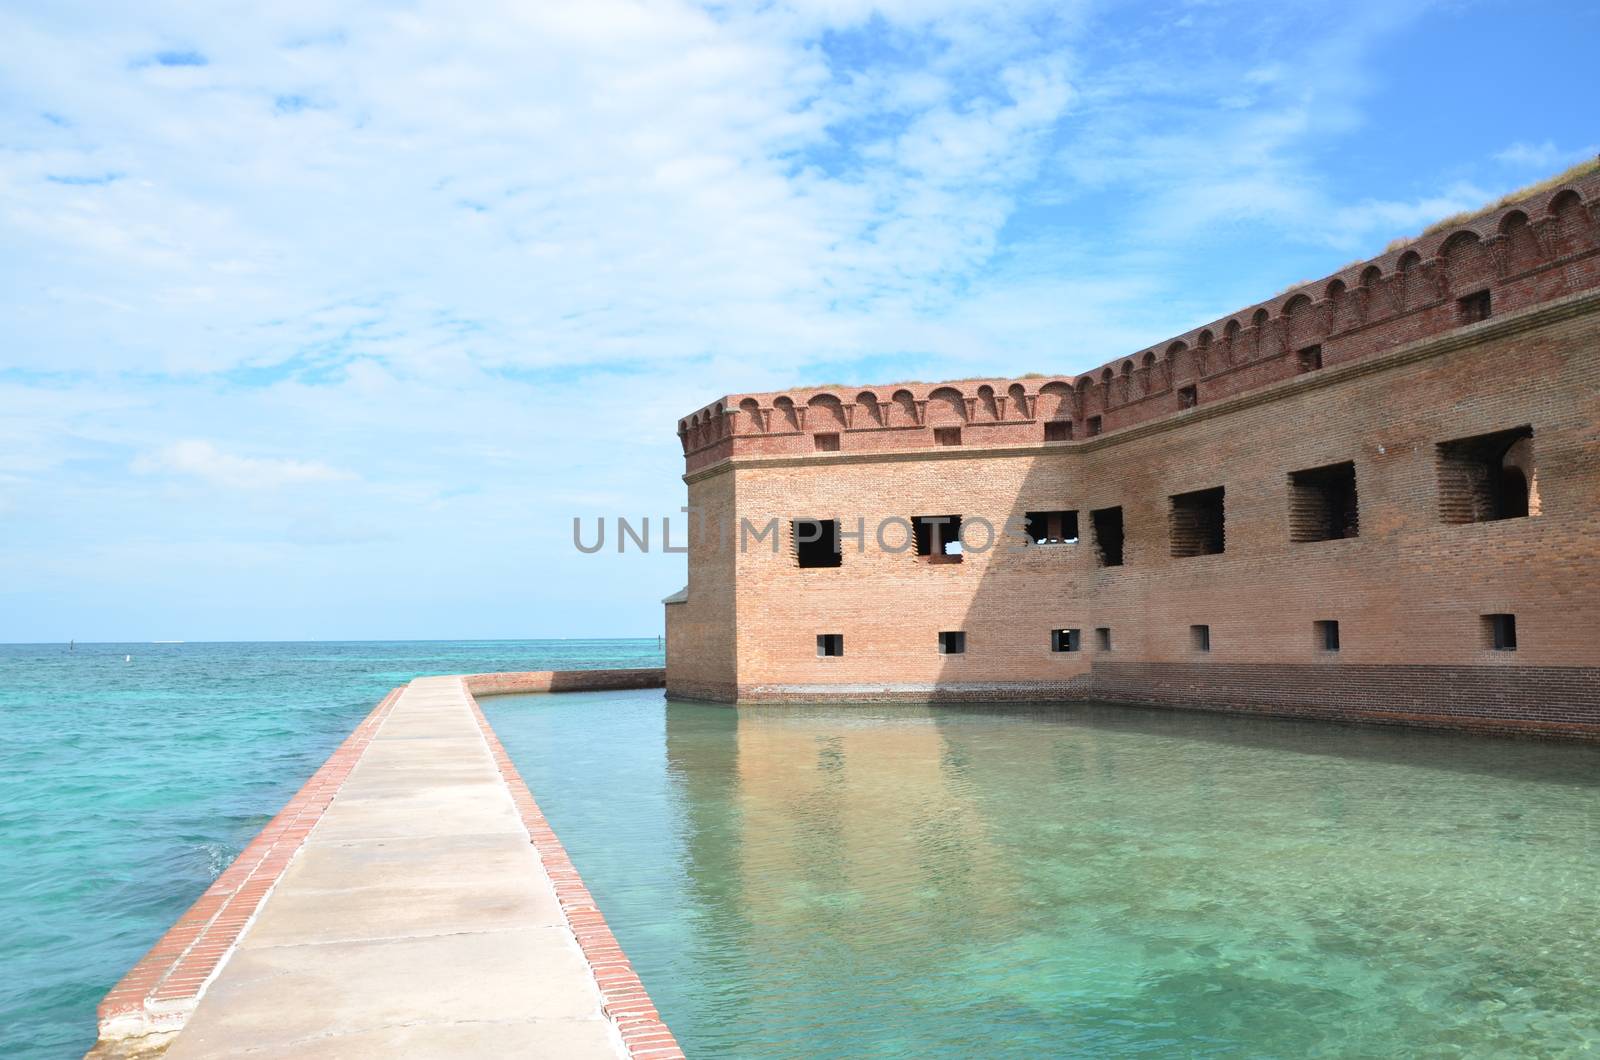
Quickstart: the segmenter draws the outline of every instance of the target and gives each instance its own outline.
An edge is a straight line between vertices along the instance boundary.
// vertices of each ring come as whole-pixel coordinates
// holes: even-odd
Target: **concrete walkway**
[[[616,1027],[602,1015],[602,995],[458,677],[417,679],[406,688],[165,1055],[173,1060],[247,1054],[256,1057],[494,1056],[618,1057],[627,1055]]]

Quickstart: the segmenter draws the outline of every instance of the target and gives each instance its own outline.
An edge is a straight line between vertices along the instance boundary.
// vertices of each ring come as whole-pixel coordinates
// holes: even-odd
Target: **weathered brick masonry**
[[[680,423],[691,503],[706,529],[691,536],[688,590],[668,604],[668,692],[739,702],[793,699],[1087,699],[1600,738],[1600,174],[1592,174],[1446,229],[1083,377],[1006,379],[726,397]],[[970,536],[960,557],[884,551],[873,538],[883,520],[959,514]],[[837,520],[845,536],[838,566],[802,567],[789,531],[795,519]],[[984,549],[983,520],[997,528],[1035,512],[1041,544]],[[738,549],[739,520],[761,529],[776,517],[783,536]],[[941,632],[964,633],[964,652],[940,654]],[[1116,550],[1114,509],[1123,524],[1122,565],[1105,564]],[[825,653],[821,636],[840,636],[839,653]],[[898,523],[884,532],[890,546],[906,538]]]

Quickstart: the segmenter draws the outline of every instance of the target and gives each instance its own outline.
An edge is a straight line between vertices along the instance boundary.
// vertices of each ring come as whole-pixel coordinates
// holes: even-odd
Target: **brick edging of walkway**
[[[562,692],[661,688],[665,686],[665,669],[660,667],[650,668],[613,668],[599,669],[486,673],[463,675],[466,689],[473,696]]]
[[[166,933],[99,1003],[98,1010],[99,1037],[102,1042],[179,1031],[303,843],[344,783],[404,689],[395,687],[359,724],[305,784]]]
[[[618,1028],[629,1056],[637,1060],[673,1060],[685,1055],[660,1015],[567,854],[493,730],[463,678],[462,688],[497,766],[506,783],[534,847],[554,887],[560,907],[599,986],[604,1014]]]

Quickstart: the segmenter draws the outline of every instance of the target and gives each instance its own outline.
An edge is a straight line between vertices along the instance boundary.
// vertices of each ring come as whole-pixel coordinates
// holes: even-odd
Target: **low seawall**
[[[168,931],[101,1001],[97,1009],[100,1043],[90,1056],[128,1055],[141,1051],[139,1044],[124,1048],[129,1041],[161,1047],[184,1026],[198,1001],[349,776],[404,690],[393,688],[307,782]]]
[[[1151,707],[1249,713],[1351,723],[1378,724],[1494,735],[1600,742],[1600,668],[1500,666],[1200,664],[1119,662],[1094,665],[1090,693],[1099,700]]]
[[[658,687],[661,670],[600,670],[419,678],[388,694],[282,811],[101,1003],[94,1060],[164,1057],[175,1060],[248,1052],[297,1055],[314,1042],[320,1055],[535,1055],[632,1060],[680,1060],[683,1055],[569,858],[477,705],[474,695]]]
[[[1114,662],[1096,661],[1088,672],[1059,682],[942,682],[935,684],[752,684],[733,688],[673,684],[668,693],[680,697],[748,705],[843,702],[962,703],[1108,703],[1142,707],[1308,719],[1341,723],[1386,725],[1489,735],[1600,742],[1600,667],[1334,665]]]
[[[517,672],[468,675],[463,678],[468,692],[475,696],[660,688],[665,687],[666,674],[664,668],[634,668],[630,669],[603,669]]]

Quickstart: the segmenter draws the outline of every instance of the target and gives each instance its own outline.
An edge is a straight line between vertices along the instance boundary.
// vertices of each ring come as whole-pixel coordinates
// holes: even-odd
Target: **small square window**
[[[1080,630],[1076,628],[1060,629],[1051,631],[1051,652],[1076,652],[1080,650]]]
[[[1044,423],[1044,441],[1064,441],[1073,439],[1073,423],[1069,420],[1064,421],[1053,421]]]
[[[1319,650],[1327,652],[1340,652],[1340,635],[1339,622],[1335,620],[1319,620],[1314,623],[1314,632],[1315,642]]]
[[[1347,462],[1289,473],[1289,518],[1291,542],[1301,543],[1352,538],[1359,535],[1359,511],[1354,462]]]
[[[791,534],[797,565],[802,568],[836,568],[841,566],[842,560],[837,520],[798,519],[791,521]]]
[[[1097,648],[1101,651],[1112,651],[1112,633],[1110,627],[1097,627],[1096,632]]]
[[[912,518],[915,556],[935,564],[951,564],[963,562],[964,557],[961,539],[961,515],[944,515],[940,516],[917,516]]]
[[[1463,297],[1458,300],[1458,307],[1460,319],[1463,324],[1472,323],[1488,319],[1492,314],[1492,303],[1490,290],[1485,289]]]
[[[816,639],[817,643],[817,656],[822,657],[841,657],[844,653],[844,642],[842,634],[818,634]]]
[[[939,653],[944,655],[963,654],[965,650],[965,633],[961,631],[943,631],[938,634]]]
[[[1297,367],[1299,372],[1304,373],[1321,369],[1323,365],[1323,349],[1321,345],[1317,344],[1300,349],[1297,354]]]
[[[1025,522],[1026,531],[1032,544],[1075,544],[1079,540],[1078,521],[1078,512],[1074,510],[1062,511],[1032,512],[1026,513]]]
[[[1440,443],[1436,446],[1441,520],[1446,523],[1457,524],[1526,517],[1537,513],[1536,470],[1532,427],[1525,425],[1513,429]]]
[[[1197,386],[1190,385],[1179,388],[1177,392],[1179,401],[1180,409],[1190,409],[1196,407],[1198,403],[1198,395]]]
[[[957,446],[962,445],[961,428],[957,427],[934,428],[934,439],[936,445],[945,446]]]
[[[1190,632],[1191,646],[1194,651],[1204,653],[1211,651],[1211,642],[1209,625],[1202,624],[1190,625]]]
[[[1181,558],[1217,554],[1225,552],[1225,487],[1216,487],[1172,496],[1169,521],[1171,542],[1170,550],[1172,557]]]
[[[1515,614],[1500,613],[1483,616],[1489,647],[1497,651],[1516,651],[1518,644]]]
[[[832,452],[840,451],[840,433],[818,433],[814,435],[815,451]]]
[[[1090,437],[1101,435],[1103,425],[1101,416],[1090,416],[1087,421],[1087,433]]]

